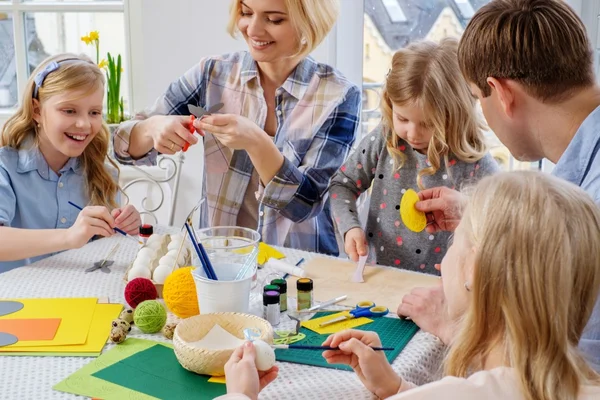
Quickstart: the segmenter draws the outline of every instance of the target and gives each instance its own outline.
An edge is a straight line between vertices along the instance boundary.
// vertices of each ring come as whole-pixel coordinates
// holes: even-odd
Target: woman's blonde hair
[[[91,93],[105,85],[104,75],[97,65],[86,56],[64,53],[47,58],[34,70],[26,86],[21,105],[15,114],[9,118],[5,124],[0,137],[0,145],[20,149],[29,139],[33,139],[35,144],[39,144],[39,134],[34,116],[33,98],[36,85],[34,81],[35,76],[53,61],[59,63],[59,68],[47,75],[38,91],[36,98],[43,104],[44,100],[55,95],[70,91],[84,91]],[[86,187],[90,201],[89,205],[103,205],[109,207],[117,207],[116,194],[119,189],[117,183],[109,171],[105,161],[107,161],[119,172],[118,166],[107,156],[110,136],[109,129],[103,121],[101,129],[87,146],[80,157],[86,179]]]
[[[600,280],[600,210],[583,190],[570,183],[540,172],[521,171],[499,174],[485,178],[475,187],[459,228],[475,250],[475,268],[471,287],[472,299],[446,361],[446,374],[463,377],[474,370],[481,369],[485,358],[494,346],[503,343],[507,365],[516,369],[526,400],[576,400],[582,384],[599,384],[598,376],[588,365],[576,347],[591,314],[599,292]]]
[[[297,37],[300,44],[298,51],[294,56],[305,57],[315,49],[323,40],[331,30],[337,19],[339,12],[339,0],[285,0],[286,7],[290,21],[297,32]],[[232,0],[230,11],[230,17],[227,28],[228,33],[235,38],[238,31],[237,24],[241,16],[242,10],[242,0]]]
[[[391,67],[382,91],[381,109],[383,118],[383,133],[387,138],[387,150],[394,158],[398,167],[402,167],[406,157],[398,148],[399,138],[393,128],[393,104],[415,106],[422,110],[433,132],[427,151],[430,166],[418,172],[417,184],[422,188],[422,176],[435,174],[440,167],[443,158],[446,167],[450,153],[465,162],[476,162],[484,156],[487,150],[483,134],[485,126],[476,109],[476,103],[459,69],[457,57],[458,41],[447,37],[438,44],[428,41],[414,42],[394,54]]]

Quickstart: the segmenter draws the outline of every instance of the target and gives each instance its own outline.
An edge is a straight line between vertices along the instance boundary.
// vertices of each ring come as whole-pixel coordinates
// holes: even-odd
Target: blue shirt
[[[80,211],[68,204],[69,201],[85,207],[89,201],[83,174],[83,168],[78,158],[71,158],[60,171],[60,176],[50,168],[37,146],[30,145],[19,150],[9,147],[0,147],[0,225],[17,228],[32,229],[59,229],[72,227]],[[0,273],[34,262],[53,254],[49,254],[22,260],[7,262],[0,262]]]
[[[259,204],[257,212],[258,230],[263,241],[269,244],[334,255],[339,255],[327,190],[331,177],[341,166],[350,150],[359,127],[361,91],[334,69],[307,56],[276,91],[275,101],[277,126],[274,142],[285,158],[283,165],[271,181],[250,190],[256,191]],[[238,52],[225,55],[205,58],[172,83],[165,93],[159,97],[152,108],[121,124],[113,139],[115,158],[125,164],[150,165],[156,163],[156,150],[137,160],[133,160],[129,154],[129,135],[136,123],[152,115],[189,115],[188,104],[209,108],[218,103],[225,103],[219,113],[241,115],[255,122],[259,127],[264,128],[267,115],[267,107],[256,62],[248,52]],[[205,176],[202,197],[206,197],[201,214],[200,226],[235,226],[255,168],[246,151],[231,149],[223,145],[208,131],[204,138]]]
[[[599,153],[600,145],[600,107],[598,107],[585,119],[553,170],[553,174],[579,186],[583,189],[600,205],[600,157]],[[600,300],[599,298],[580,341],[579,347],[598,372],[600,372]],[[596,257],[600,255],[591,255]]]

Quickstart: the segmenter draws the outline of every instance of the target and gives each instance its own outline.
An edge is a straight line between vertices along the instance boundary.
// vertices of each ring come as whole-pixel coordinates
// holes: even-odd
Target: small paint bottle
[[[268,284],[263,287],[263,293],[269,291],[275,291],[280,292],[280,287],[274,284]]]
[[[299,278],[296,283],[297,289],[297,310],[301,310],[306,309],[312,307],[313,299],[313,281],[309,278]]]
[[[138,235],[141,241],[145,244],[146,244],[148,239],[153,233],[153,226],[149,224],[143,224],[139,229],[139,235]]]
[[[279,325],[280,320],[280,304],[279,306],[280,298],[280,293],[277,291],[265,291],[263,294],[263,310],[264,318],[273,326]]]
[[[284,279],[274,279],[271,281],[271,285],[275,285],[279,288],[280,298],[280,311],[282,312],[287,311],[287,281]]]

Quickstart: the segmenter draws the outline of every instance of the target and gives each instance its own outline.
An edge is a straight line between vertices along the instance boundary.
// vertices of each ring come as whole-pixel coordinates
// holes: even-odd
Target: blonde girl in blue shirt
[[[109,130],[102,118],[105,84],[104,75],[97,65],[84,56],[61,54],[47,59],[38,66],[29,79],[20,109],[5,123],[0,140],[0,273],[30,263],[56,252],[83,246],[95,235],[113,236],[115,226],[131,234],[137,234],[140,223],[140,213],[132,206],[118,207],[118,185],[115,179],[118,168],[108,157]],[[81,212],[69,204],[69,201],[85,207]],[[113,171],[109,170],[106,161],[114,167]]]

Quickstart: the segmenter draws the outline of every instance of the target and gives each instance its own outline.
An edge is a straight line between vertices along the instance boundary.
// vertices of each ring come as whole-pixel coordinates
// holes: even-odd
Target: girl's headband
[[[70,58],[57,61],[53,61],[48,64],[44,69],[38,72],[34,78],[34,85],[35,83],[33,94],[33,98],[37,98],[39,89],[42,85],[48,74],[55,71],[60,67],[60,63],[67,61],[79,61],[88,62],[77,58]]]

